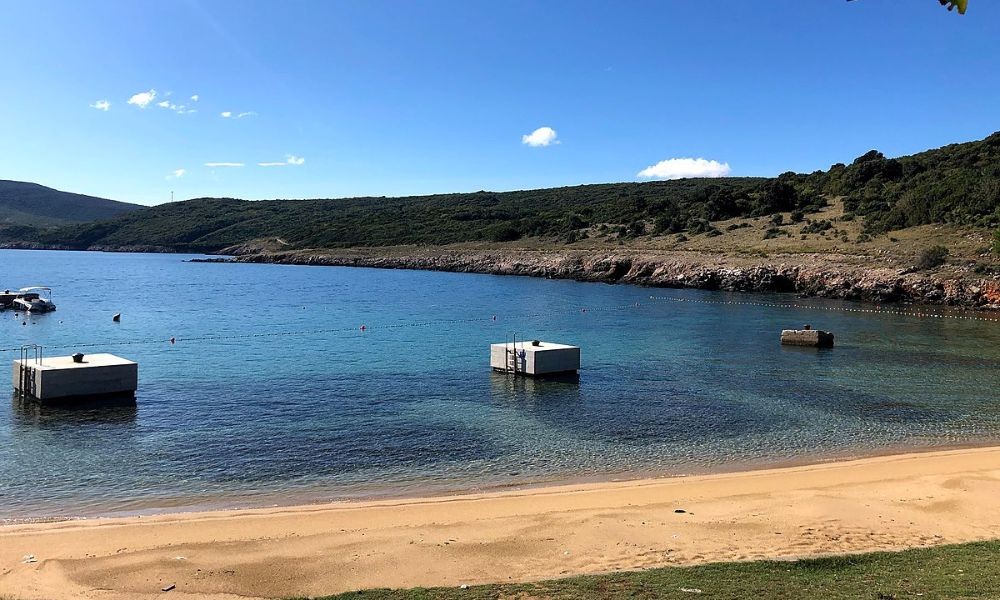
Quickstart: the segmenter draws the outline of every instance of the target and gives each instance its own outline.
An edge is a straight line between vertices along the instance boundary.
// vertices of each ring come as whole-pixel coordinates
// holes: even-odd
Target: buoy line
[[[485,317],[442,319],[371,325],[362,322],[359,326],[347,326],[323,329],[273,331],[242,334],[218,334],[187,337],[179,336],[73,344],[60,344],[46,345],[47,348],[93,348],[155,344],[175,344],[181,342],[211,342],[234,341],[258,338],[297,337],[321,334],[339,334],[436,326],[483,322],[497,322],[499,318],[504,320],[521,319],[533,319],[552,316],[554,312],[534,312],[509,315],[495,314]],[[761,307],[853,313],[886,314],[923,318],[945,318],[970,321],[991,322],[1000,322],[1000,317],[988,317],[964,314],[941,314],[894,309],[815,306],[806,304],[773,302],[733,301],[681,298],[651,295],[647,298],[652,301],[700,304]],[[641,308],[640,301],[627,304],[603,307],[585,307],[578,309],[578,313],[610,312]],[[0,348],[0,352],[20,352],[19,347]]]
[[[75,344],[53,344],[44,346],[53,349],[70,348],[75,349],[154,344],[173,344],[184,342],[232,341],[259,338],[284,337],[298,337],[321,334],[366,333],[370,331],[425,327],[469,323],[490,323],[502,320],[532,319],[552,316],[556,314],[567,314],[548,311],[508,315],[494,314],[483,317],[440,319],[372,325],[363,322],[356,326],[347,326],[323,329],[272,331],[242,334],[217,334],[186,337],[176,336]],[[579,309],[579,313],[621,311],[640,307],[640,303],[635,302],[624,305]],[[8,348],[0,348],[0,352],[20,352],[21,346]]]
[[[886,309],[878,306],[871,308],[833,307],[791,303],[769,302],[737,301],[707,300],[680,298],[661,296],[650,296],[649,299],[655,301],[667,301],[700,304],[747,306],[794,309],[877,314],[886,314],[924,318],[944,318],[960,320],[988,322],[1000,322],[1000,317],[989,317],[965,314],[944,314],[893,309]]]

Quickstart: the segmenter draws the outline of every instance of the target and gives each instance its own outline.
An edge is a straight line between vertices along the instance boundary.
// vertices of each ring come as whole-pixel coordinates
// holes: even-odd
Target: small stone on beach
[[[166,592],[168,592],[176,588],[175,584],[171,584],[161,588],[161,591]]]

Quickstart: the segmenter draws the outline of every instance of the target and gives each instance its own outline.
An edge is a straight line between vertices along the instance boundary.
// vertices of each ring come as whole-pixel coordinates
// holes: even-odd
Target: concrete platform
[[[43,401],[56,401],[60,402],[109,398],[134,397],[138,382],[138,363],[110,354],[84,355],[82,362],[73,362],[73,356],[47,357],[38,362],[33,359],[13,361],[13,383],[15,390],[24,396]]]
[[[507,343],[491,344],[490,365],[496,371],[510,372],[515,367],[518,374],[533,376],[559,375],[577,373],[580,368],[581,360],[580,348],[576,346],[538,341],[518,342],[514,345]]]
[[[781,333],[781,344],[788,345],[814,347],[833,347],[834,343],[834,335],[828,332],[812,329],[804,329],[802,330],[783,330]]]

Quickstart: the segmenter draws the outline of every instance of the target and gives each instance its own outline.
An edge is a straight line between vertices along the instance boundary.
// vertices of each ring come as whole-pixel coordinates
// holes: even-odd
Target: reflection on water
[[[91,401],[83,401],[65,404],[43,402],[30,398],[26,398],[15,392],[11,401],[13,422],[16,426],[31,427],[51,427],[55,428],[79,426],[90,424],[107,424],[134,425],[137,419],[138,407],[134,396],[126,395]]]
[[[579,398],[579,388],[580,378],[579,374],[562,374],[543,377],[532,377],[518,376],[494,371],[490,373],[490,388],[493,401],[500,404],[515,403],[531,403],[545,401],[565,401]]]

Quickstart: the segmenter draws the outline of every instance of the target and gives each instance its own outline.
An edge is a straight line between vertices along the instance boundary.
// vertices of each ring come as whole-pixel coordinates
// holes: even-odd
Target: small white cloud
[[[251,116],[255,116],[258,114],[254,111],[250,111],[242,112],[235,114],[231,111],[225,111],[220,113],[220,117],[227,118],[239,119]]]
[[[195,95],[190,96],[190,100],[194,102],[200,101],[199,100],[200,98],[198,94],[193,94]]]
[[[258,114],[254,111],[247,111],[245,112],[241,112],[234,117],[238,119],[250,116],[255,116]]]
[[[644,169],[638,173],[636,177],[645,178],[665,179],[669,180],[687,178],[702,178],[723,177],[729,175],[731,170],[729,163],[721,163],[715,160],[709,160],[702,158],[673,158],[661,161]]]
[[[157,103],[157,106],[163,108],[171,110],[178,114],[185,114],[197,112],[197,110],[188,108],[186,105],[181,105],[175,104],[166,100]]]
[[[182,177],[186,175],[186,170],[183,168],[172,170],[171,174],[166,177],[166,179],[177,179]]]
[[[560,142],[557,138],[557,132],[550,127],[545,126],[534,130],[532,133],[522,136],[522,143],[534,147],[539,147],[548,146],[554,144],[559,144]]]
[[[105,99],[102,100],[98,100],[88,106],[92,108],[103,111],[108,111],[111,105],[109,101]]]
[[[128,101],[128,104],[132,104],[144,109],[154,100],[157,94],[156,89],[151,89],[151,90],[134,94]]]
[[[261,162],[256,164],[261,167],[281,167],[290,165],[297,166],[304,164],[305,160],[303,157],[298,157],[294,155],[288,154],[285,161],[281,162]]]
[[[205,162],[204,166],[213,168],[218,167],[242,167],[246,165],[244,163],[234,162]]]
[[[232,116],[232,112],[230,111],[225,111],[220,113],[221,117],[225,118],[229,118]]]

